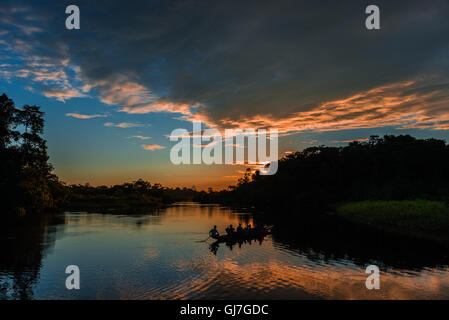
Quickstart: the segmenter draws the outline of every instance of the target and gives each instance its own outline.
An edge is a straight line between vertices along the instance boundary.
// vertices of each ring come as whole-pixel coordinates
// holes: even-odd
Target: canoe
[[[234,242],[248,240],[257,239],[265,237],[267,235],[271,234],[271,231],[272,227],[267,227],[263,229],[255,231],[255,230],[251,231],[247,231],[240,233],[235,232],[234,234],[230,235],[222,235],[216,238],[213,238],[218,242]]]

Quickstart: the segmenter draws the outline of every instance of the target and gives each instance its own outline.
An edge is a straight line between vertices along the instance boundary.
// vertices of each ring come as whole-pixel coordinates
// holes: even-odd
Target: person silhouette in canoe
[[[211,238],[218,239],[219,235],[219,233],[217,229],[217,228],[216,224],[213,228],[213,229],[210,230],[209,235]]]
[[[232,225],[232,224],[227,228],[225,229],[226,233],[231,236],[232,235],[234,234],[235,230]]]

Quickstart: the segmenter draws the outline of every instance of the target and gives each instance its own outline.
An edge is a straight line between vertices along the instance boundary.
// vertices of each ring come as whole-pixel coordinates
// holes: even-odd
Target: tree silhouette
[[[212,194],[200,194],[196,199],[205,202],[217,202],[256,207],[263,210],[273,209],[287,213],[310,212],[330,209],[339,202],[357,200],[397,200],[423,198],[433,200],[449,200],[449,148],[443,140],[431,139],[417,139],[408,135],[393,136],[387,135],[382,138],[374,135],[366,142],[355,141],[344,147],[328,147],[324,146],[312,147],[286,156],[280,160],[278,172],[272,176],[262,176],[256,172],[250,177],[247,171],[237,185],[223,191]]]
[[[4,94],[0,96],[0,168],[1,174],[0,191],[5,197],[5,207],[10,209],[15,208],[22,208],[34,211],[49,208],[54,208],[55,204],[51,189],[58,182],[56,176],[52,175],[52,167],[48,162],[46,141],[42,136],[44,128],[44,114],[38,106],[25,106],[21,109],[16,108],[13,101]]]

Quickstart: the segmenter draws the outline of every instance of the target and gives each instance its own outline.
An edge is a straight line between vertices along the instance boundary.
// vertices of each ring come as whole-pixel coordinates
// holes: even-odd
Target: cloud
[[[129,138],[136,138],[142,140],[147,140],[152,138],[150,137],[149,137],[138,135],[136,135]]]
[[[334,143],[343,143],[360,142],[365,142],[370,140],[370,138],[361,138],[357,139],[343,140],[337,140],[331,141]]]
[[[42,92],[44,96],[50,98],[54,98],[59,101],[64,102],[69,99],[85,97],[85,95],[75,89],[69,89],[69,88],[61,90],[50,88],[52,89],[44,90]]]
[[[75,118],[80,119],[91,119],[96,118],[107,117],[107,115],[96,114],[92,115],[86,115],[75,113],[66,113],[66,116]]]
[[[144,124],[136,123],[129,123],[125,122],[121,123],[116,123],[108,122],[104,124],[104,126],[109,127],[127,128],[141,127],[145,126]]]
[[[315,131],[339,130],[390,125],[405,128],[449,129],[446,112],[449,72],[449,39],[448,1],[436,0],[431,3],[416,0],[392,1],[380,0],[376,3],[383,11],[381,31],[367,31],[364,26],[364,7],[359,3],[281,1],[274,3],[228,1],[218,4],[196,1],[155,4],[140,0],[134,6],[124,6],[122,1],[108,1],[107,11],[101,2],[77,1],[83,9],[83,27],[75,33],[66,31],[53,17],[63,12],[64,4],[55,5],[51,2],[44,2],[37,7],[32,1],[21,1],[25,4],[20,11],[14,1],[6,0],[0,13],[6,33],[1,37],[7,44],[0,44],[19,64],[0,71],[0,77],[28,79],[45,95],[62,101],[90,94],[123,112],[134,114],[157,112],[173,113],[177,119],[202,122],[219,128],[248,126],[278,128],[285,134],[310,130]],[[7,59],[2,54],[0,63],[8,63]],[[31,15],[39,20],[28,19]]]
[[[100,92],[100,100],[104,103],[112,105],[129,106],[133,106],[151,103],[155,98],[149,90],[142,85],[136,82],[128,80],[124,75],[118,75],[112,80],[107,81],[103,80],[87,84],[92,88],[97,88]]]
[[[287,134],[308,131],[328,131],[393,126],[404,129],[409,128],[426,128],[444,130],[449,122],[449,83],[438,82],[439,79],[426,79],[418,81],[399,82],[374,88],[340,99],[323,102],[305,111],[294,113],[284,118],[280,118],[270,115],[262,115],[244,118],[240,120],[226,119],[222,120],[223,125],[232,127],[247,128],[271,128],[278,129],[281,134]]]
[[[44,38],[49,34],[46,28],[41,27],[49,17],[45,16],[34,17],[28,15],[34,11],[33,6],[27,6],[19,7],[5,3],[5,7],[0,12],[0,19],[5,29],[0,34],[3,39],[0,42],[0,50],[3,51],[0,57],[1,70],[0,75],[9,81],[15,79],[27,80],[27,87],[38,92],[49,98],[53,98],[63,102],[70,99],[83,97],[87,96],[78,88],[82,84],[79,75],[80,69],[75,65],[70,63],[70,57],[67,53],[67,45],[59,43],[54,47],[49,49],[45,43],[41,43],[37,34],[39,34]]]
[[[151,151],[157,150],[161,150],[166,148],[166,147],[155,144],[151,145],[143,144],[142,147],[143,149]]]

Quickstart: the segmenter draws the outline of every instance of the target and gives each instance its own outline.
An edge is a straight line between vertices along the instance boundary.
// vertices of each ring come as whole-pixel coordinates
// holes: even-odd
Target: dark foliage
[[[257,173],[252,174],[248,171],[238,184],[225,191],[210,193],[203,193],[195,199],[205,202],[219,202],[229,204],[254,207],[265,210],[281,207],[286,210],[307,211],[311,209],[326,210],[338,202],[360,200],[398,200],[419,198],[445,200],[449,194],[449,147],[443,140],[431,139],[417,139],[408,135],[378,137],[373,135],[368,142],[353,142],[344,147],[312,147],[289,155],[280,160],[278,172],[272,176],[262,176]]]
[[[58,204],[60,200],[55,198],[52,193],[61,185],[56,176],[52,174],[52,168],[48,161],[46,141],[42,137],[44,126],[44,114],[39,107],[26,105],[21,109],[16,108],[13,101],[4,94],[0,96],[0,192],[3,198],[2,205],[7,211],[18,211],[22,213],[29,211],[38,211],[44,209],[54,209]]]
[[[91,208],[102,209],[120,209],[128,211],[139,208],[145,207],[158,207],[172,202],[171,198],[167,195],[164,188],[159,184],[153,185],[149,182],[140,179],[131,183],[126,183],[118,185],[109,186],[92,186],[88,184],[82,185],[71,185],[65,188],[68,195],[68,209],[87,209]]]
[[[177,201],[191,200],[197,192],[192,189],[182,188],[170,189],[140,179],[131,183],[111,186],[72,185],[68,186],[59,180],[57,176],[52,173],[53,168],[48,162],[46,141],[42,137],[44,126],[44,114],[39,107],[26,105],[22,109],[16,108],[13,101],[4,94],[0,96],[0,193],[2,197],[2,208],[7,212],[22,215],[28,212],[68,209],[77,208],[83,209],[96,208],[115,208],[125,210],[137,208],[153,208]]]

